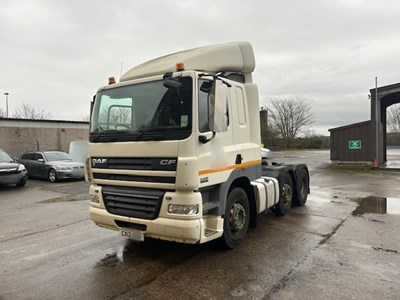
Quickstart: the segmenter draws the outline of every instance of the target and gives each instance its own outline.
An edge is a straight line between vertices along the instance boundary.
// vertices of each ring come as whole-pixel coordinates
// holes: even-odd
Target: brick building
[[[58,150],[68,152],[71,141],[82,140],[87,141],[89,132],[89,122],[52,120],[32,120],[24,119],[0,118],[0,149],[4,150],[12,156],[19,157],[24,153],[28,151],[47,150]]]

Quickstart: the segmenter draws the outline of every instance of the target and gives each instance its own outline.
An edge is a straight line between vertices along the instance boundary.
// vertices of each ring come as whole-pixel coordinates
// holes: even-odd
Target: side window
[[[40,154],[34,154],[34,155],[33,159],[37,161],[37,160],[42,159],[43,159],[43,156]]]
[[[239,124],[243,126],[244,125],[246,125],[246,113],[244,100],[243,93],[242,89],[238,88],[235,88],[237,105],[238,109],[238,116]]]
[[[209,93],[206,88],[209,82],[204,80],[199,80],[198,102],[198,109],[199,131],[201,132],[205,132],[210,131],[209,126],[209,108],[208,97]]]
[[[34,154],[30,153],[26,154],[25,154],[20,158],[28,160],[33,160],[34,158]]]

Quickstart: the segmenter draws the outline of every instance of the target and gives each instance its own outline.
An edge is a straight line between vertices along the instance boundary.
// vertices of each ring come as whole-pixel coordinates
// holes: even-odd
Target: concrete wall
[[[5,119],[0,119],[0,148],[4,150],[12,156],[19,157],[24,153],[28,151],[43,150],[58,150],[68,152],[69,150],[70,142],[76,140],[88,140],[89,128],[88,122],[51,121],[33,120]]]

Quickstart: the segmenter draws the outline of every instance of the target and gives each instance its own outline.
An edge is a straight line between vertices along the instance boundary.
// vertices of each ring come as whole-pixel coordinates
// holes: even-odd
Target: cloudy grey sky
[[[105,1],[101,0],[0,0],[1,7],[0,14],[0,108],[5,109],[5,92],[9,93],[9,112],[25,103],[50,112],[54,118],[66,120],[81,120],[89,115],[89,104],[98,87],[106,84],[108,76],[119,76],[122,68],[123,72],[133,66],[155,57],[190,48],[225,42],[242,40],[252,42],[256,57],[256,67],[254,78],[259,86],[261,104],[267,105],[272,97],[302,96],[310,100],[315,118],[312,128],[316,133],[329,134],[327,129],[370,119],[368,90],[375,87],[375,75],[379,86],[400,82],[400,0],[277,0],[204,0],[200,1],[130,0]]]

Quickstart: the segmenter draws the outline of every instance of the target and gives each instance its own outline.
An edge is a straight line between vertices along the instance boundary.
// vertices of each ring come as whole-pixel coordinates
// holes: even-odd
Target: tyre
[[[298,175],[298,176],[297,197],[294,198],[293,203],[296,206],[304,206],[306,202],[308,196],[309,186],[309,178],[307,173],[305,169],[301,169]]]
[[[48,173],[48,180],[51,182],[56,182],[57,178],[57,175],[55,170],[54,169],[50,169]]]
[[[222,238],[223,245],[227,248],[232,249],[237,247],[245,238],[249,227],[250,213],[249,201],[246,193],[243,189],[239,187],[234,187],[229,193],[227,198],[224,219],[224,230]]]
[[[280,190],[279,201],[276,205],[271,208],[274,214],[281,216],[286,215],[289,213],[292,204],[293,198],[293,186],[292,179],[289,173],[286,173],[283,181],[280,185]]]

